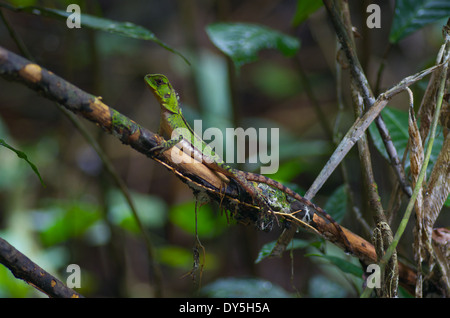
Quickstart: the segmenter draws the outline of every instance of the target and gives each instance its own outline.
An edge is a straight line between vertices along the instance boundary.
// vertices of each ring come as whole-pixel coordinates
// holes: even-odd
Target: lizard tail
[[[315,209],[319,214],[330,222],[335,227],[345,244],[346,248],[349,253],[352,253],[352,247],[347,237],[338,223],[327,213],[321,208],[317,206],[307,199],[301,196],[293,190],[278,182],[265,176],[259,174],[241,171],[226,165],[221,166],[214,163],[208,163],[207,161],[203,161],[207,166],[218,172],[220,172],[229,177],[236,180],[240,185],[256,199],[257,203],[267,210],[268,205],[266,201],[256,189],[256,188],[250,185],[249,181],[264,183],[280,190],[302,203]],[[275,215],[275,218],[278,224],[278,219]]]
[[[251,180],[247,179],[247,173],[233,168],[227,165],[218,165],[214,162],[210,163],[207,161],[203,160],[204,164],[212,169],[217,172],[219,172],[226,176],[235,180],[243,187],[245,191],[249,193],[256,202],[263,210],[264,214],[265,213],[272,210],[262,195],[250,182]],[[260,227],[264,230],[270,230],[272,227],[272,221],[265,225],[266,221],[263,221]],[[279,221],[276,215],[272,213],[276,221],[277,225],[279,225]]]
[[[262,175],[254,173],[245,172],[247,180],[255,182],[264,183],[270,186],[274,187],[283,192],[294,198],[304,204],[311,207],[317,211],[325,218],[334,226],[345,243],[347,248],[348,252],[352,253],[352,248],[350,243],[347,237],[343,231],[340,225],[327,213],[324,210],[307,199],[301,196],[297,193],[279,182]]]

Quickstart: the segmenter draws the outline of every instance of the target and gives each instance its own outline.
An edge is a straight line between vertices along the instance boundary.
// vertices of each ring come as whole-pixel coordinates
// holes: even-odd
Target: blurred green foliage
[[[336,115],[334,70],[324,63],[326,52],[335,52],[335,38],[327,38],[319,26],[329,24],[324,20],[308,20],[321,9],[322,1],[301,0],[280,3],[268,8],[256,1],[235,2],[227,11],[212,2],[200,5],[183,1],[129,1],[125,7],[122,2],[11,0],[3,3],[2,12],[40,64],[89,92],[103,97],[107,104],[156,131],[158,107],[143,83],[142,76],[150,72],[167,74],[180,94],[187,120],[204,119],[204,128],[242,126],[280,128],[280,170],[272,177],[296,189],[305,189],[333,149],[320,130],[298,73],[297,57],[301,58],[313,89],[331,122]],[[82,267],[82,292],[87,296],[109,296],[152,295],[153,281],[149,276],[150,262],[139,228],[124,197],[104,171],[102,164],[81,136],[52,105],[27,88],[2,80],[0,99],[0,139],[20,150],[20,154],[0,146],[0,235],[42,267],[65,281],[67,264],[76,263]],[[195,219],[195,202],[191,191],[161,166],[123,146],[115,138],[98,131],[97,127],[86,125],[113,162],[118,173],[128,185],[141,222],[150,235],[157,264],[162,267],[165,296],[192,296],[192,281],[179,278],[193,267],[193,249],[196,233],[207,251],[201,295],[209,297],[291,297],[297,295],[312,297],[343,297],[358,295],[360,267],[351,259],[316,237],[300,232],[281,261],[268,258],[281,229],[265,234],[229,221],[217,206],[212,204],[197,207],[197,225]],[[439,1],[398,1],[397,7],[410,3],[407,14],[394,13],[392,30],[383,28],[384,41],[397,42],[448,12],[446,2],[440,12],[417,10],[423,4],[426,10]],[[333,180],[323,194],[324,207],[337,221],[342,220],[347,209],[349,195],[341,180]],[[413,49],[395,52],[393,67],[414,72],[419,58],[425,65],[441,43],[430,36],[413,58],[409,55]],[[14,277],[4,266],[0,266],[0,297],[42,297],[41,293]],[[383,114],[399,152],[403,154],[407,141],[404,111],[387,107]],[[65,7],[70,3],[79,3],[82,9],[82,30],[68,30],[65,25]],[[2,20],[0,24],[0,45],[15,51],[16,46]],[[43,188],[36,175],[16,154],[26,155],[39,172],[47,187]],[[384,150],[377,132],[371,126],[370,131],[376,149],[383,155]],[[259,166],[245,163],[241,168],[254,171]],[[18,11],[3,9],[9,5],[26,7]],[[243,21],[232,23],[221,23],[217,16],[227,16],[227,21]],[[367,51],[379,60],[384,52],[374,51]],[[357,173],[352,173],[350,183],[358,184]],[[382,47],[379,38],[372,38],[377,47]],[[351,121],[344,115],[343,128]],[[240,69],[238,77],[234,73],[235,67]]]
[[[228,227],[226,217],[215,212],[210,205],[197,206],[197,226],[192,215],[196,208],[196,203],[193,201],[189,201],[185,203],[176,205],[171,208],[169,212],[169,220],[191,235],[195,234],[195,228],[198,227],[197,233],[200,238],[210,238],[221,235]]]
[[[288,293],[282,288],[266,280],[250,278],[224,278],[213,282],[202,288],[200,292],[202,296],[216,298],[285,298],[292,297],[292,295]]]

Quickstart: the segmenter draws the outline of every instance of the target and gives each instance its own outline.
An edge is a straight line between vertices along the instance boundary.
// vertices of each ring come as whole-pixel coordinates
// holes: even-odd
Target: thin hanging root
[[[198,202],[196,199],[195,210],[195,244],[193,248],[193,260],[194,258],[193,268],[188,272],[181,277],[182,278],[189,276],[195,281],[196,279],[196,273],[199,269],[199,275],[198,286],[200,289],[203,270],[204,267],[206,262],[206,252],[204,246],[202,245],[198,235],[197,209],[197,206]],[[202,259],[202,261],[200,261],[200,254],[199,250],[201,249]]]
[[[194,247],[194,254],[195,256],[194,265],[199,271],[199,275],[198,286],[200,289],[202,279],[203,269],[205,265],[206,261],[206,252],[204,247],[201,243],[197,235],[196,236],[196,243]],[[201,249],[202,259],[202,261],[200,261],[200,255],[199,248]]]
[[[220,210],[221,211],[221,215],[225,214],[228,226],[229,224],[230,226],[230,216],[228,214],[228,210],[225,208],[221,207]]]
[[[203,261],[204,262],[200,263],[199,258],[198,256],[198,263],[200,266],[200,283],[201,281],[201,276],[204,265],[205,267],[206,259],[206,254],[204,246],[202,245],[200,240],[198,236],[198,231],[197,212],[197,202],[196,200],[195,211],[195,231],[196,243],[194,248],[197,252],[198,255],[198,247],[200,247],[202,251]]]
[[[225,197],[225,190],[226,189],[222,188],[220,190],[220,194],[221,200],[220,198],[219,208],[223,207],[222,206],[223,200]]]
[[[227,208],[222,207],[223,201],[226,195],[225,192],[226,189],[223,187],[221,187],[219,191],[220,200],[219,204],[219,208],[221,212],[221,215],[225,214],[225,215],[227,219],[227,224],[229,224],[229,217],[227,212]]]

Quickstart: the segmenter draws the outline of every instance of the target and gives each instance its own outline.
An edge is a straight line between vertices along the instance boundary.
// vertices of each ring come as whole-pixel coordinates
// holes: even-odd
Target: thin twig
[[[4,15],[3,10],[0,9],[0,18],[1,18],[11,37],[16,44],[21,53],[26,57],[31,60],[34,61],[33,57],[22,40],[22,38],[15,32],[14,27],[13,29]]]
[[[340,163],[346,155],[384,108],[392,97],[401,92],[407,87],[413,84],[427,75],[431,73],[442,65],[437,65],[415,74],[404,79],[390,89],[380,95],[370,109],[365,112],[363,116],[357,119],[348,131],[318,176],[315,180],[309,191],[316,193]]]
[[[334,130],[335,146],[337,146],[340,139],[338,135],[339,131],[340,118],[344,109],[343,93],[342,80],[342,65],[337,60],[335,64],[336,74],[336,91],[338,110],[338,114],[335,121],[334,126]],[[368,234],[371,233],[371,229],[369,225],[366,221],[362,216],[360,211],[355,203],[354,194],[350,186],[350,183],[348,179],[348,170],[346,166],[345,161],[342,161],[340,165],[344,182],[346,186],[348,195],[348,199],[352,210],[356,217],[356,220],[362,225],[364,229]]]
[[[323,0],[324,3],[333,24],[343,50],[346,56],[352,78],[355,80],[355,84],[363,100],[366,109],[370,109],[374,103],[375,99],[370,86],[358,59],[355,50],[353,38],[351,35],[351,22],[349,18],[348,7],[347,2],[342,2],[341,8],[338,8],[335,0]],[[410,193],[400,161],[395,147],[392,141],[388,130],[381,117],[375,120],[377,128],[380,131],[380,135],[384,137],[382,140],[385,145],[392,166],[395,171],[400,183],[403,187],[403,189],[406,194]],[[343,13],[344,17],[341,17],[341,10]]]

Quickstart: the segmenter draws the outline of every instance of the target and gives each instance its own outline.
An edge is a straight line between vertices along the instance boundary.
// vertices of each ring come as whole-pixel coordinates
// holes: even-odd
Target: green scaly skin
[[[160,146],[153,148],[152,151],[158,150],[163,151],[167,150],[181,142],[189,143],[189,145],[184,144],[185,149],[192,149],[191,155],[214,171],[219,172],[237,181],[253,198],[260,207],[265,211],[271,211],[270,207],[258,188],[250,182],[264,183],[277,189],[285,193],[299,201],[305,205],[311,207],[333,224],[342,237],[347,246],[348,251],[352,250],[349,242],[342,229],[334,219],[322,209],[284,185],[274,180],[259,174],[241,171],[233,168],[228,165],[216,154],[212,150],[201,138],[197,136],[183,117],[177,94],[172,86],[166,76],[159,74],[150,74],[145,76],[145,80],[149,87],[160,104],[161,110],[160,132],[171,137],[173,131],[178,128],[183,128],[190,136],[183,135],[178,138],[172,139]]]

